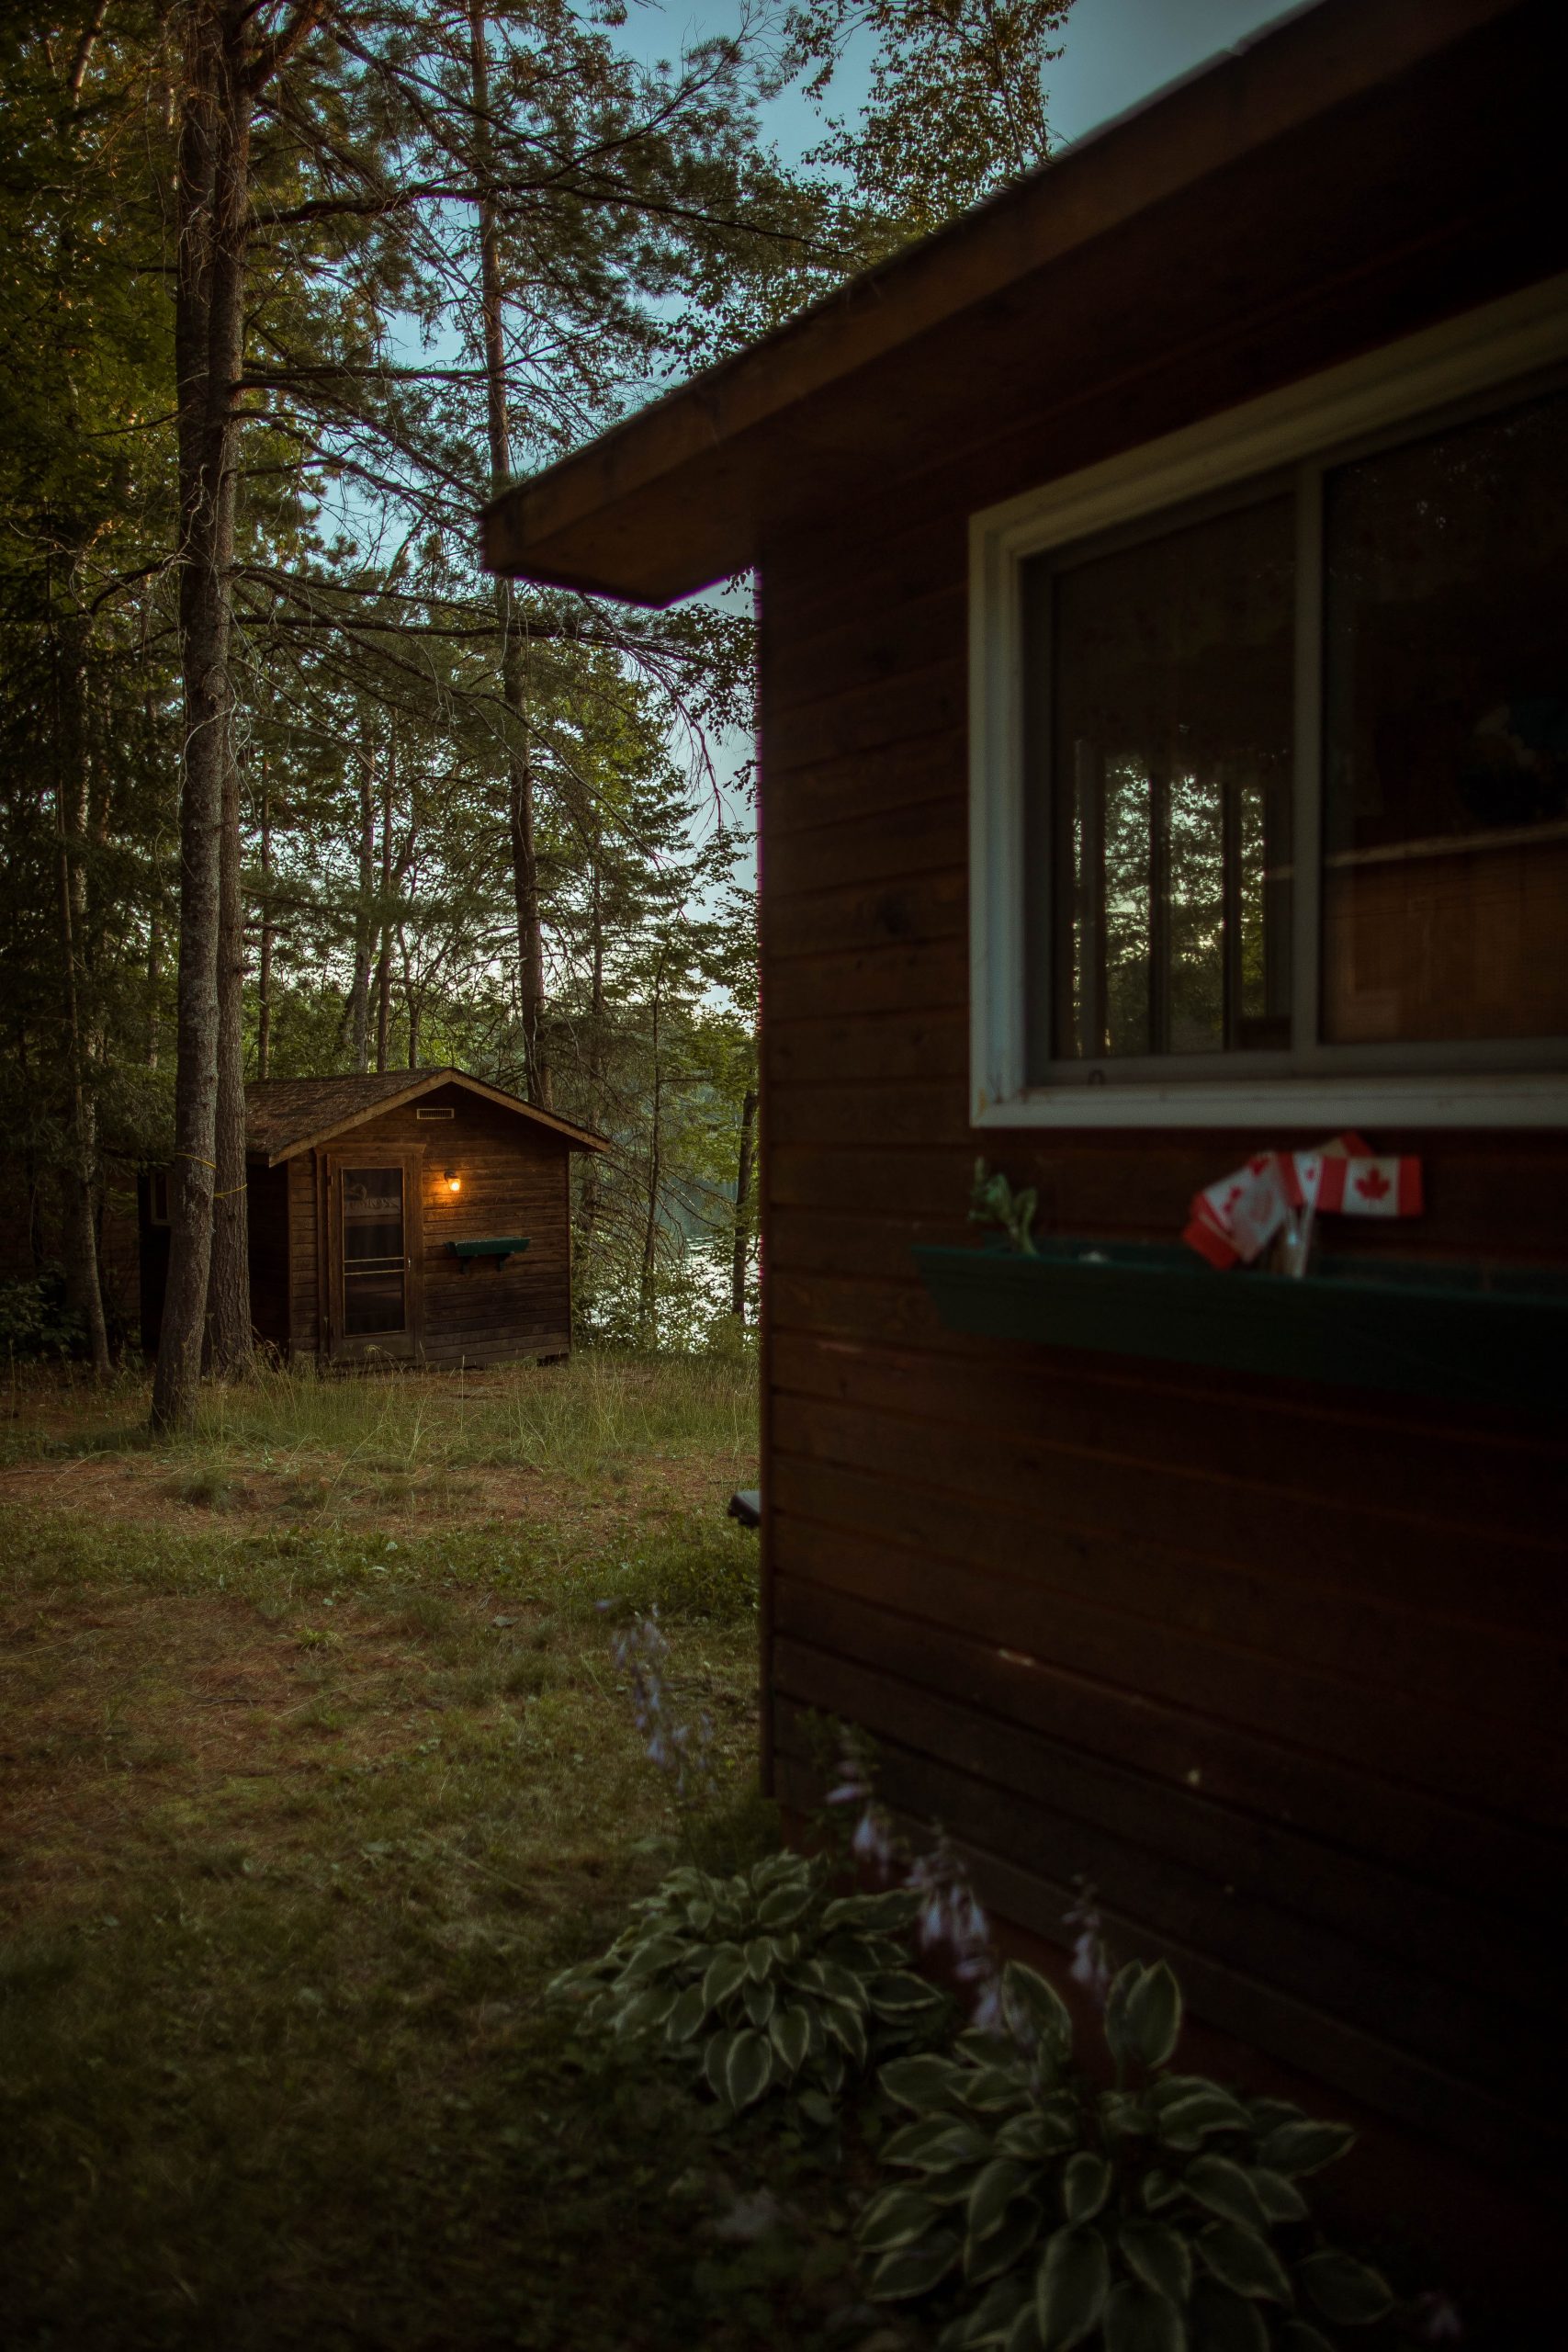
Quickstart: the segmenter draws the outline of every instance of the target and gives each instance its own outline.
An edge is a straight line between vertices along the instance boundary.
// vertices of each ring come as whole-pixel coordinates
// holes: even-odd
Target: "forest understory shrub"
[[[0,1283],[0,1361],[19,1363],[55,1362],[81,1353],[86,1338],[80,1317],[66,1306],[64,1280],[58,1272],[46,1272],[31,1279]]]
[[[1347,2126],[1314,2121],[1283,2099],[1247,2099],[1204,2077],[1168,2072],[1181,2025],[1181,1995],[1168,1965],[1129,1963],[1111,1982],[1104,2018],[1115,2084],[1102,2088],[1075,2060],[1071,2016],[1038,1972],[1011,1962],[1000,1972],[1000,2030],[962,2033],[951,2053],[896,2061],[881,2072],[881,2086],[913,2119],[881,2146],[881,2164],[904,2177],[871,2199],[856,2229],[872,2300],[928,2301],[947,2312],[939,2352],[1062,2352],[1083,2343],[1133,2352],[1327,2352],[1323,2325],[1365,2325],[1388,2314],[1393,2297],[1377,2272],[1322,2242],[1299,2182],[1346,2153],[1355,2137]]]
[[[641,2041],[683,2072],[691,2087],[712,2098],[717,2129],[774,2093],[819,2132],[836,2129],[839,2103],[852,2086],[936,2022],[944,2006],[942,1995],[911,1969],[907,1938],[919,1905],[907,1890],[836,1897],[825,1862],[785,1852],[765,1857],[744,1871],[722,1878],[692,1867],[678,1870],[634,1907],[633,1920],[604,1955],[555,1980],[552,1997],[581,2001],[587,2021],[630,2046]]]
[[[725,2134],[750,2110],[814,2126],[835,2156],[853,2132],[866,2193],[853,2231],[868,2343],[916,2342],[957,2352],[1331,2352],[1345,2331],[1394,2320],[1427,2342],[1460,2336],[1458,2314],[1440,2293],[1401,2310],[1382,2273],[1325,2240],[1303,2184],[1350,2151],[1356,2133],[1280,2098],[1257,2098],[1172,2066],[1183,2021],[1181,1992],[1168,1963],[1110,1965],[1091,1889],[1069,1916],[1078,1933],[1072,1972],[1103,2012],[1106,2054],[1098,2068],[1078,2059],[1068,2007],[1037,1970],[996,1959],[984,1914],[947,1839],[912,1858],[874,1796],[868,1743],[848,1735],[826,1855],[774,1855],[728,1878],[679,1868],[644,1900],[609,1951],[555,1981],[552,1998],[581,2002],[586,2021],[636,2063],[673,2064]],[[688,1828],[711,1787],[702,1734],[676,1719],[664,1689],[665,1640],[655,1620],[618,1636],[648,1757],[665,1774],[679,1818]],[[972,2022],[918,1970],[909,1943],[941,1954],[947,1978],[975,1990]],[[896,1879],[880,1892],[839,1894],[848,1862]],[[908,2313],[917,2336],[877,2335],[877,2312]],[[887,2049],[898,2039],[925,2045],[902,2055]]]

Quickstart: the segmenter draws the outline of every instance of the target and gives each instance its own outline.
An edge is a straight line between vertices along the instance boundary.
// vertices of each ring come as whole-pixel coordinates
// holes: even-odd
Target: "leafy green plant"
[[[983,1158],[976,1161],[969,1215],[969,1222],[1000,1227],[1012,1249],[1022,1255],[1036,1255],[1031,1229],[1037,1208],[1037,1192],[1032,1186],[1015,1193],[1009,1179],[999,1171],[989,1172]]]
[[[856,2228],[871,2298],[892,2302],[942,2295],[950,2308],[940,2352],[1064,2352],[1077,2345],[1139,2352],[1328,2352],[1324,2328],[1372,2323],[1391,2308],[1391,2292],[1377,2272],[1317,2241],[1301,2181],[1346,2152],[1354,2136],[1346,2125],[1314,2121],[1283,2099],[1244,2099],[1205,2077],[1167,2072],[1180,2030],[1181,1994],[1168,1965],[1128,1964],[1112,1982],[1104,2017],[1116,2085],[1101,2088],[1074,2066],[1071,2018],[1053,1988],[1035,1972],[1013,1962],[1001,1972],[1000,2011],[1008,2031],[965,2031],[951,2053],[905,2056],[882,2068],[881,2087],[913,2116],[884,2143],[881,2160],[908,2177],[873,2197]]]
[[[847,2086],[942,2017],[944,1997],[909,1969],[905,1933],[915,1917],[918,1898],[903,1890],[834,1897],[825,1864],[795,1854],[775,1854],[735,1875],[718,1878],[692,1866],[678,1869],[637,1906],[631,1923],[605,1954],[553,1980],[551,1997],[581,2001],[590,2021],[627,2043],[652,2044],[716,2101],[722,2124],[776,2091],[789,2095],[807,2121],[826,2129]]]
[[[57,1273],[47,1273],[39,1278],[0,1283],[0,1358],[9,1357],[18,1362],[63,1358],[76,1352],[84,1341],[82,1320],[66,1306],[63,1279]]]

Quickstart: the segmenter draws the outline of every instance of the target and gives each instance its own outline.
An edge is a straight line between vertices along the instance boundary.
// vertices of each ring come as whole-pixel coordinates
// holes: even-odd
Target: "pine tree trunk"
[[[262,892],[258,970],[257,1079],[265,1081],[270,1075],[272,995],[271,984],[274,939],[272,914],[271,805],[264,771],[260,830],[260,856]]]
[[[747,1088],[743,1099],[738,1159],[731,1282],[731,1312],[741,1323],[745,1320],[746,1283],[750,1236],[750,1200],[759,1093],[755,1087]]]
[[[502,695],[511,723],[508,749],[508,815],[518,953],[519,1004],[525,1062],[525,1090],[529,1100],[547,1108],[552,1102],[551,1077],[543,1040],[545,982],[529,714],[528,647],[526,630],[510,579],[497,578],[495,599],[501,638]],[[491,188],[493,178],[484,0],[470,0],[470,47],[488,426],[492,492],[505,488],[512,471],[500,257]]]
[[[376,1001],[376,1068],[378,1074],[387,1071],[389,1041],[392,865],[392,820],[395,780],[396,729],[395,717],[383,775],[381,819],[379,943],[375,981]]]
[[[373,793],[373,748],[367,731],[360,774],[358,883],[355,914],[355,941],[354,972],[349,1009],[355,1071],[364,1075],[368,1070],[368,1001],[372,922],[371,909],[375,879],[375,813]]]
[[[527,1099],[546,1109],[552,1105],[552,1078],[542,1037],[545,989],[531,756],[525,743],[513,748],[509,767],[509,823],[519,962],[519,1002]],[[520,631],[513,625],[508,635],[503,677],[507,705],[520,729],[526,726],[525,664]],[[508,606],[512,605],[510,582],[502,583]],[[508,619],[502,618],[503,635],[508,631]]]
[[[158,989],[161,983],[164,941],[161,897],[155,897],[150,913],[147,960],[148,1007],[144,1054],[145,1067],[154,1072],[158,1066],[160,1044],[160,1023],[158,1009]]]
[[[587,1059],[591,1110],[594,1125],[604,1126],[604,945],[602,874],[603,827],[596,811],[593,818],[591,873],[591,1011]],[[601,1175],[597,1153],[581,1153],[582,1166],[581,1199],[580,1241],[582,1257],[589,1258],[594,1244],[600,1207]]]
[[[243,907],[241,877],[240,781],[237,759],[231,755],[225,765],[220,854],[220,925],[218,989],[218,1065],[212,1254],[208,1312],[208,1366],[219,1377],[243,1377],[252,1368],[253,1335],[249,1276],[243,1053]]]
[[[170,1256],[152,1401],[153,1430],[163,1432],[194,1423],[210,1271],[218,1088],[220,852],[224,782],[231,754],[231,582],[234,536],[236,390],[242,368],[251,97],[241,47],[249,12],[192,2],[188,8],[176,211],[175,345],[180,491],[179,617],[185,712],[181,831],[175,1156],[170,1182]]]
[[[87,1081],[88,1051],[81,1002],[82,956],[85,930],[85,883],[82,856],[88,815],[88,779],[84,711],[85,649],[83,623],[73,615],[62,624],[58,651],[61,671],[57,718],[57,809],[60,869],[60,927],[69,1110],[69,1155],[62,1175],[62,1239],[67,1305],[82,1320],[96,1376],[107,1375],[110,1364],[99,1269],[94,1201],[97,1153],[95,1108]]]
[[[407,1067],[412,1072],[419,1069],[420,1026],[422,1008],[422,991],[416,984],[404,928],[400,922],[396,926],[401,968],[403,995],[408,1029]],[[412,827],[407,855],[412,865],[413,838]]]
[[[651,1011],[652,1080],[646,1204],[639,1282],[639,1340],[644,1347],[652,1347],[657,1342],[657,1295],[656,1284],[659,1201],[661,1184],[661,1156],[662,1069],[660,1057],[660,1025],[663,966],[661,957],[655,975]]]

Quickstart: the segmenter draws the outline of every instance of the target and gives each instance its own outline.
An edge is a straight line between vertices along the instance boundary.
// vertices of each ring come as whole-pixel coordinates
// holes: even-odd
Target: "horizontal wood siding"
[[[316,1162],[310,1153],[286,1163],[288,1183],[288,1347],[291,1353],[315,1355],[321,1344],[320,1242]]]
[[[1567,1769],[1568,1452],[1556,1421],[1323,1387],[957,1338],[941,1327],[915,1274],[910,1244],[970,1240],[966,1198],[976,1150],[1038,1191],[1046,1230],[1164,1240],[1179,1233],[1190,1193],[1263,1141],[1313,1143],[1314,1133],[986,1133],[967,1126],[965,565],[969,512],[1162,426],[1147,378],[1130,404],[1094,401],[1091,374],[1063,413],[847,511],[832,532],[769,548],[762,576],[766,1620],[767,1697],[776,1787],[800,1805],[815,1792],[803,1712],[818,1709],[865,1724],[882,1744],[885,1793],[910,1819],[939,1817],[967,1847],[1002,1913],[1060,1944],[1076,1880],[1095,1881],[1122,1951],[1177,1957],[1198,2013],[1264,2051],[1472,2155],[1507,2165],[1561,2150],[1557,1944]],[[1378,1148],[1422,1154],[1430,1211],[1419,1223],[1336,1230],[1337,1249],[1563,1265],[1568,1137],[1379,1130]],[[1211,340],[1179,369],[1165,424],[1249,393],[1280,365]],[[1368,339],[1364,303],[1314,300],[1309,324],[1319,365]],[[1280,351],[1306,330],[1274,322]]]
[[[563,1142],[462,1090],[447,1088],[333,1138],[333,1150],[373,1164],[378,1148],[423,1149],[423,1361],[436,1368],[564,1353],[570,1344],[569,1150]],[[446,1250],[448,1240],[526,1236],[528,1251],[502,1261],[457,1261]],[[462,1189],[454,1198],[443,1179],[448,1167],[459,1174]],[[452,1119],[420,1118],[417,1112],[450,1107]]]

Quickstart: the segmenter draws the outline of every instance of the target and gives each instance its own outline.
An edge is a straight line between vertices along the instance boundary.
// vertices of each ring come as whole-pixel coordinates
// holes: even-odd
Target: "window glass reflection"
[[[1286,1047],[1289,1044],[1294,533],[1292,499],[1283,494],[1057,571],[1051,581],[1051,827],[1055,907],[1051,1041],[1055,1057],[1079,1059]]]
[[[1559,393],[1332,470],[1325,481],[1325,736],[1323,1035],[1336,1043],[1546,1036],[1568,1030],[1568,393]]]

